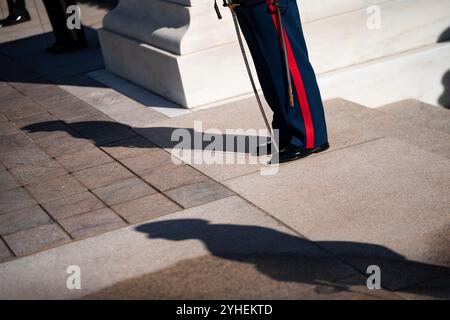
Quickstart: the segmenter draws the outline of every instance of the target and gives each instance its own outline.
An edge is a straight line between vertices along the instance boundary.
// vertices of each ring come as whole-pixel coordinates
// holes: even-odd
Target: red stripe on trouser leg
[[[288,59],[289,68],[293,78],[294,84],[299,100],[301,111],[303,116],[306,134],[306,149],[310,149],[314,148],[315,141],[314,132],[314,128],[313,124],[310,110],[310,106],[307,98],[303,80],[298,66],[294,55],[292,49],[289,39],[286,32],[283,27],[283,34],[286,44]],[[275,9],[271,3],[271,0],[269,0],[269,7],[275,27],[279,36],[281,42],[280,32],[278,24],[277,17],[274,10]]]

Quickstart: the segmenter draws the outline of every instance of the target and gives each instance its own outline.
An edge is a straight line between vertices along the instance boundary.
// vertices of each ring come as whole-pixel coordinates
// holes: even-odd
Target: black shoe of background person
[[[28,12],[24,12],[23,14],[11,14],[7,17],[4,19],[0,20],[0,28],[3,27],[9,26],[25,22],[31,20],[30,16]]]
[[[52,53],[54,49],[58,47],[59,45],[60,47],[60,43],[57,41],[55,41],[52,45],[46,48],[45,47],[45,52],[48,53]]]
[[[47,48],[52,53],[56,55],[78,50],[82,49],[87,47],[87,44],[84,42],[74,42],[70,43],[65,43],[57,44],[54,46]]]
[[[290,144],[272,157],[270,164],[279,164],[288,162],[304,158],[315,153],[319,153],[325,151],[330,147],[328,142],[318,147],[311,149],[305,149],[294,146]]]

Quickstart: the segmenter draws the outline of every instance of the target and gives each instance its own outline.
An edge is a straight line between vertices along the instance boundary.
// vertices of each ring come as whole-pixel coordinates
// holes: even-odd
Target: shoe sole
[[[26,22],[30,21],[31,19],[31,17],[26,17],[28,18],[24,18],[18,21],[14,21],[10,23],[3,25],[1,26],[4,27],[11,26]]]
[[[308,152],[303,153],[303,154],[288,160],[280,161],[277,163],[280,164],[290,162],[302,159],[309,156],[313,154],[315,154],[328,150],[330,147],[329,143],[326,143],[326,144],[319,146],[319,147],[307,150]],[[271,161],[269,161],[269,164],[271,164]]]
[[[330,147],[329,143],[325,143],[325,144],[314,149],[311,149],[314,151],[311,153],[318,153],[328,150]]]

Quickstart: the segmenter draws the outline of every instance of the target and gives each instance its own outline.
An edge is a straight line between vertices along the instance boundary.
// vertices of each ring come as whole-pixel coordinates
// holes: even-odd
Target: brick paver
[[[135,132],[129,127],[115,122],[105,115],[43,78],[37,78],[29,83],[17,82],[0,85],[0,91],[7,95],[8,99],[0,99],[0,132],[3,136],[0,143],[0,191],[0,236],[5,242],[0,259],[11,259],[10,247],[15,256],[22,256],[72,241],[140,222],[229,196],[231,192],[206,176],[189,166],[174,164],[170,154]]]
[[[5,243],[0,239],[0,263],[3,262],[13,259],[14,256],[13,255],[7,247]]]
[[[23,97],[23,95],[19,92],[13,88],[8,84],[4,82],[3,81],[0,85],[0,102],[6,101],[11,99]]]
[[[8,168],[13,168],[17,166],[36,164],[36,163],[46,161],[50,158],[50,157],[39,148],[34,145],[31,145],[27,147],[17,148],[11,149],[10,151],[0,152],[0,161],[2,161],[4,166]]]
[[[110,231],[126,225],[126,223],[109,208],[103,208],[83,214],[70,217],[63,219],[59,221],[62,226],[70,233],[73,238],[78,239],[103,232]]]
[[[113,205],[118,204],[122,202],[129,201],[143,197],[157,192],[156,190],[140,179],[136,177],[132,177],[124,180],[121,180],[112,184],[102,187],[93,190],[93,193],[99,197],[102,200],[109,205]]]
[[[39,92],[39,95],[37,96],[34,95],[34,100],[38,102],[41,106],[52,114],[58,108],[70,104],[80,102],[80,100],[75,97],[62,89],[61,89],[54,85],[50,85],[44,92]],[[52,111],[49,110],[54,110]]]
[[[26,126],[31,125],[37,126],[42,123],[54,121],[58,120],[53,116],[47,112],[46,112],[34,115],[25,117],[14,121],[15,125],[20,129],[24,129]],[[40,136],[42,136],[47,132],[43,131],[36,131],[35,133],[28,131],[27,130],[27,134],[31,137],[34,138]]]
[[[96,147],[92,145],[82,149],[73,153],[67,154],[63,154],[55,159],[68,171],[73,172],[103,164],[108,163],[114,161],[113,159],[100,149]]]
[[[80,119],[74,122],[72,122],[71,127],[78,132],[80,132],[82,136],[99,146],[105,145],[111,143],[138,135],[127,126],[111,121],[98,121],[94,119],[99,116],[94,113],[92,117],[90,116],[85,116],[82,120]]]
[[[32,141],[29,137],[28,137],[23,133],[19,132],[9,135],[3,136],[1,140],[0,141],[0,152],[2,153],[6,153],[6,152],[18,149],[31,146],[33,142]]]
[[[86,191],[81,193],[74,194],[69,196],[45,203],[43,206],[51,216],[57,220],[73,216],[84,213],[90,212],[105,207],[105,204],[90,192]]]
[[[17,211],[8,213],[0,215],[0,235],[6,235],[21,231],[32,228],[37,226],[51,223],[51,218],[44,212],[40,206],[35,206],[23,209]]]
[[[16,126],[15,126],[11,123],[7,121],[1,121],[1,118],[0,120],[0,136],[14,134],[14,133],[18,133],[18,130]]]
[[[185,165],[175,165],[171,163],[166,166],[162,167],[161,170],[155,170],[150,173],[143,176],[143,179],[160,190],[164,191],[205,181],[209,179],[208,177],[189,166]]]
[[[141,155],[134,157],[123,159],[122,163],[135,173],[143,176],[148,175],[155,171],[159,170],[170,163],[171,163],[171,155],[163,150],[159,149],[152,148],[147,152]]]
[[[48,224],[44,225],[22,231],[2,237],[17,256],[23,256],[70,242],[70,237],[56,224]]]
[[[18,210],[32,206],[36,204],[36,201],[30,197],[26,191],[22,188],[16,188],[0,192],[0,214],[3,214],[9,212]]]
[[[232,192],[213,180],[208,180],[208,181],[197,183],[191,185],[185,186],[168,191],[167,195],[185,208],[193,207],[233,195],[233,192]]]
[[[43,138],[37,139],[37,142],[41,148],[51,156],[54,157],[62,156],[62,155],[76,152],[86,148],[90,148],[90,143],[82,138],[81,137],[73,136],[69,133],[65,132],[55,132],[57,133],[50,134]]]
[[[54,200],[62,198],[73,194],[80,193],[87,190],[84,186],[70,175],[65,175],[58,177],[54,177],[30,184],[25,187],[40,203],[45,203]]]
[[[10,173],[6,170],[0,170],[0,192],[7,190],[9,190],[15,188],[19,186],[18,183]]]
[[[45,110],[38,104],[31,100],[30,98],[23,96],[24,97],[19,97],[12,99],[6,101],[1,104],[0,111],[4,116],[11,120],[16,120],[35,115],[43,113]]]
[[[168,214],[175,212],[181,209],[180,207],[160,193],[156,193],[139,199],[126,202],[113,206],[113,209],[121,215],[127,222],[132,223],[137,223],[159,217]]]
[[[63,121],[59,121],[54,117],[48,113],[47,113],[25,118],[15,121],[17,127],[23,131],[37,143],[41,140],[45,141],[44,139],[51,136],[57,136],[64,132],[71,133],[70,129]],[[44,141],[41,146],[45,147]],[[75,135],[75,133],[72,134]]]
[[[37,79],[33,79],[33,81],[23,82],[9,82],[10,85],[19,91],[25,96],[30,97],[42,107],[47,110],[48,110],[66,105],[63,102],[73,101],[77,101],[78,99],[66,91],[60,88],[56,84],[50,83],[46,78],[40,77]]]
[[[23,185],[25,185],[42,180],[48,177],[56,177],[61,176],[67,174],[66,170],[64,170],[58,162],[50,158],[46,158],[45,160],[35,163],[34,163],[12,167],[9,171],[15,178],[18,181]]]
[[[114,162],[105,164],[75,172],[73,175],[80,181],[85,185],[91,189],[102,187],[114,183],[123,179],[129,178],[133,177],[133,174],[118,162]]]

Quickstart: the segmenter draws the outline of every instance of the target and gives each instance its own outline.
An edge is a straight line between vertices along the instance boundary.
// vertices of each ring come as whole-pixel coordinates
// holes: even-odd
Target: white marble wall
[[[365,6],[360,9],[304,23],[304,31],[308,44],[312,63],[316,68],[316,72],[323,73],[393,55],[431,44],[436,43],[443,31],[450,27],[450,0],[392,0],[390,1],[378,1],[381,14],[381,28],[370,30],[367,26],[368,13]],[[373,2],[377,1],[353,1],[356,2]]]
[[[381,59],[320,75],[318,78],[323,100],[331,99],[339,97],[372,108],[376,108],[405,99],[416,99],[434,105],[449,106],[448,95],[444,94],[449,91],[448,84],[443,83],[444,76],[450,71],[450,42],[447,42],[415,50],[394,56]]]

